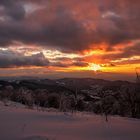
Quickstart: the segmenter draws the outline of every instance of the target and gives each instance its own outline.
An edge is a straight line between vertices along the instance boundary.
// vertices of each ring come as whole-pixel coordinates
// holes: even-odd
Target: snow
[[[109,122],[105,122],[105,118],[102,116],[95,115],[90,113],[83,113],[79,112],[74,115],[70,113],[63,113],[56,111],[52,111],[46,112],[28,109],[24,106],[16,103],[11,102],[6,107],[1,101],[0,104],[0,140],[140,140],[140,120],[127,118],[115,117],[109,117]]]

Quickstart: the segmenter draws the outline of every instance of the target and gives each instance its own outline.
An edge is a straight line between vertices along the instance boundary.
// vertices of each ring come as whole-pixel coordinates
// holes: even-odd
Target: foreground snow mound
[[[24,105],[20,103],[15,102],[7,100],[3,100],[5,101],[0,101],[0,107],[7,106],[7,107],[18,108],[25,108],[25,105]]]
[[[140,132],[139,134],[140,126],[140,120],[117,117],[109,117],[109,122],[105,122],[105,118],[104,117],[91,114],[83,113],[77,113],[73,115],[70,113],[62,113],[57,111],[55,112],[49,112],[43,111],[45,112],[34,110],[28,109],[22,106],[18,105],[16,105],[17,107],[9,106],[11,105],[6,106],[1,103],[0,104],[0,140],[140,140]],[[16,103],[11,103],[14,104]]]
[[[52,140],[48,138],[43,136],[30,136],[22,139],[23,140]]]

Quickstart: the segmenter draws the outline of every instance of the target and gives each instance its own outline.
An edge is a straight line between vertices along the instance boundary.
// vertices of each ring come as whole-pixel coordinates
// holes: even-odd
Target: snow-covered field
[[[70,113],[50,112],[45,112],[34,110],[27,109],[22,105],[18,105],[13,103],[8,106],[4,106],[2,102],[0,102],[0,140],[140,140],[140,120],[126,118],[116,117],[109,117],[109,122],[105,122],[105,121],[104,117],[83,113],[76,113],[78,114],[72,116]]]

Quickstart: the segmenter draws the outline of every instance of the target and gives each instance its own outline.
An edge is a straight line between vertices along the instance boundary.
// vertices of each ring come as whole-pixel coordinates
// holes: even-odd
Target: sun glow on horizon
[[[99,64],[95,64],[93,63],[89,66],[90,70],[96,71],[94,72],[101,70],[101,66]]]

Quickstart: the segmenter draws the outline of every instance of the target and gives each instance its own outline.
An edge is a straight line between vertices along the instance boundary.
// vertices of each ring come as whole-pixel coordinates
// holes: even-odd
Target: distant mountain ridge
[[[49,91],[55,92],[55,91],[59,92],[64,91],[73,91],[78,90],[78,91],[90,89],[95,86],[100,86],[109,87],[113,89],[116,89],[123,85],[133,84],[135,84],[127,81],[111,81],[102,79],[86,78],[72,78],[54,79],[43,79],[35,78],[29,79],[24,77],[23,79],[6,79],[0,80],[0,88],[2,88],[6,86],[11,86],[15,88],[23,87],[29,89],[33,90],[40,89],[47,89]]]

